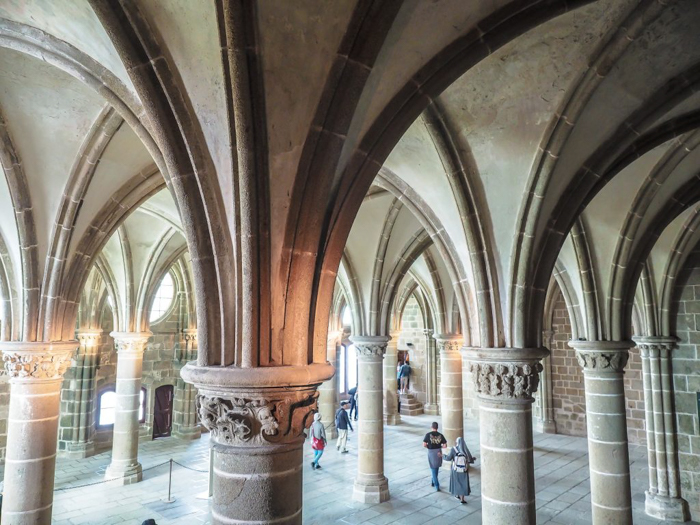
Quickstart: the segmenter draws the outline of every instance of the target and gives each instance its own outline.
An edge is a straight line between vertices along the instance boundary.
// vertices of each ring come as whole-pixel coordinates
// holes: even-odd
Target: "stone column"
[[[398,409],[398,384],[397,375],[398,353],[398,345],[400,334],[399,330],[390,333],[391,338],[387,344],[386,353],[384,357],[384,369],[383,373],[384,383],[384,420],[387,425],[397,425],[402,421]]]
[[[380,503],[389,500],[388,480],[384,475],[383,404],[382,360],[387,348],[388,337],[350,337],[357,351],[359,366],[358,374],[359,378],[358,393],[359,406],[358,441],[358,473],[354,483],[353,500],[365,503]]]
[[[568,344],[575,349],[578,362],[583,367],[586,399],[586,412],[592,511],[592,524],[632,524],[630,474],[623,375],[623,371],[628,359],[628,350],[634,343],[627,341],[572,341]]]
[[[113,434],[112,459],[105,473],[105,479],[114,479],[124,485],[138,482],[142,480],[142,468],[138,460],[139,424],[139,405],[142,377],[143,354],[148,340],[151,336],[151,332],[112,332],[117,351],[116,404]]]
[[[425,329],[424,332],[426,339],[426,402],[423,408],[425,414],[434,415],[439,415],[440,413],[437,394],[438,388],[437,368],[436,343],[433,337],[434,330],[429,329]]]
[[[454,445],[456,438],[464,436],[463,411],[462,368],[462,357],[460,351],[463,342],[461,334],[440,334],[434,336],[440,352],[441,372],[441,404],[442,426],[441,431],[445,436],[448,442],[448,447]]]
[[[542,367],[539,360],[548,354],[546,349],[535,349],[495,348],[489,349],[471,348],[465,350],[465,357],[469,362],[472,379],[479,400],[480,424],[482,521],[486,524],[535,525],[536,517],[532,422],[532,395],[536,392]]]
[[[190,440],[199,439],[201,435],[201,428],[196,410],[196,390],[194,386],[184,381],[181,376],[181,369],[188,362],[197,359],[197,328],[183,330],[183,334],[180,348],[176,348],[173,362],[173,366],[178,376],[174,397],[173,408],[173,435],[181,439]]]
[[[63,376],[70,363],[71,356],[78,346],[78,342],[1,342],[0,349],[3,353],[4,369],[10,380],[10,399],[7,444],[4,477],[4,492],[1,521],[3,525],[50,524],[52,511],[60,393]]]
[[[210,430],[213,455],[213,495],[211,505],[211,524],[218,525],[237,523],[260,523],[280,525],[302,524],[302,471],[304,431],[311,423],[317,407],[317,387],[333,374],[330,364],[316,364],[304,366],[246,368],[224,367],[199,367],[189,362],[182,370],[182,378],[198,387],[198,412],[204,426]]]
[[[634,337],[642,359],[649,471],[649,488],[645,494],[645,509],[647,514],[660,520],[684,522],[690,519],[688,502],[681,497],[680,489],[679,460],[676,445],[676,434],[673,404],[673,385],[670,367],[670,353],[676,345],[676,337]]]
[[[319,393],[318,406],[327,435],[328,439],[336,439],[338,434],[335,423],[335,414],[339,407],[338,377],[337,372],[338,347],[342,333],[339,331],[329,332],[327,338],[327,359],[330,365],[334,368],[335,372],[332,377],[318,388]]]
[[[80,345],[68,371],[65,375],[61,396],[61,406],[60,410],[58,452],[61,456],[71,458],[85,458],[94,455],[94,430],[95,380],[99,363],[99,346],[102,330],[81,330],[76,335]]]
[[[543,369],[541,375],[540,387],[538,391],[538,398],[540,401],[540,414],[537,415],[535,424],[538,431],[544,433],[556,434],[556,423],[554,419],[553,403],[552,401],[551,358],[548,354],[542,361]],[[550,350],[553,343],[554,331],[545,331],[543,334],[543,342],[545,347]]]

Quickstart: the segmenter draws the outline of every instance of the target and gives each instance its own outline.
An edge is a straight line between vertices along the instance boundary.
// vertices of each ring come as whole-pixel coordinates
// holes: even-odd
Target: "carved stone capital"
[[[363,359],[382,359],[386,351],[389,339],[391,338],[384,336],[368,337],[360,337],[356,336],[350,338],[356,350],[358,358]]]
[[[153,334],[150,332],[111,332],[109,336],[113,337],[118,354],[143,354],[146,348],[148,340]]]
[[[576,357],[579,364],[583,369],[585,373],[617,373],[622,372],[629,358],[629,348],[633,347],[634,343],[630,341],[570,341],[568,345],[576,350]]]
[[[465,350],[464,355],[469,364],[472,380],[476,390],[480,397],[496,400],[519,400],[532,401],[539,383],[539,374],[543,368],[539,360],[548,355],[547,350],[538,348],[527,349],[499,348],[489,349],[471,348]]]
[[[461,334],[438,334],[433,336],[436,341],[438,348],[440,352],[459,352],[463,345],[463,338]]]
[[[213,439],[218,443],[231,446],[259,446],[269,444],[287,444],[298,440],[312,421],[313,415],[317,410],[318,393],[313,388],[288,392],[272,391],[253,392],[223,395],[198,394],[197,399],[197,410],[202,423],[210,432]]]
[[[276,444],[290,444],[300,439],[305,428],[311,425],[317,406],[317,387],[332,377],[334,369],[329,363],[320,363],[303,366],[284,366],[249,368],[206,366],[202,367],[190,362],[181,369],[181,378],[198,388],[197,410],[203,425],[209,430],[215,442],[222,445],[247,447]]]
[[[26,381],[39,380],[48,381],[61,380],[70,364],[72,356],[80,344],[76,341],[67,342],[6,342],[0,343],[4,365],[4,373],[8,375],[11,381]]]
[[[183,339],[188,343],[192,342],[196,342],[197,338],[197,329],[186,329],[182,331],[183,333]]]
[[[98,346],[102,335],[102,330],[81,330],[76,333],[76,337],[80,344],[80,348],[94,348]]]
[[[640,351],[641,358],[654,358],[662,356],[667,357],[670,352],[677,347],[678,339],[674,337],[656,336],[646,336],[642,337],[634,337],[633,339]]]

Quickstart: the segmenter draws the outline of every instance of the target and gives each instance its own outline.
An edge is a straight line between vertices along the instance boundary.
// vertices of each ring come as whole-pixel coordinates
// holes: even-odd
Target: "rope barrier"
[[[92,486],[111,482],[126,478],[128,476],[121,476],[113,478],[106,479],[84,484],[58,488],[53,491],[58,492]],[[142,469],[142,473],[173,463],[183,468],[194,472],[203,473],[208,473],[208,470],[197,469],[180,463],[171,458],[165,462]],[[171,474],[172,472],[172,466],[171,468]]]

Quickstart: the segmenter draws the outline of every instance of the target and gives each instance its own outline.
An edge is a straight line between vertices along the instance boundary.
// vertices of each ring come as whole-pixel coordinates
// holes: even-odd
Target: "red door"
[[[171,436],[172,424],[173,398],[173,385],[164,385],[156,389],[155,394],[154,422],[153,431],[153,438],[166,437]]]

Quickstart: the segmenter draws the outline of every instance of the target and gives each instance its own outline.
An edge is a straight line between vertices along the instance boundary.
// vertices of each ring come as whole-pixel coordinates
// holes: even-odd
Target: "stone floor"
[[[83,460],[59,460],[57,470],[54,524],[61,525],[130,523],[138,525],[147,518],[154,518],[159,525],[207,523],[208,501],[200,498],[207,492],[208,436],[198,441],[187,443],[171,438],[142,443],[140,455],[144,470],[144,482],[122,488],[102,483],[74,489],[69,488],[100,481],[109,460],[109,452]],[[397,427],[387,427],[385,464],[392,497],[390,501],[379,505],[364,505],[351,501],[353,479],[356,468],[356,434],[350,434],[351,453],[341,455],[331,446],[321,460],[322,470],[312,471],[310,467],[311,450],[306,449],[304,471],[304,524],[344,523],[349,524],[481,524],[479,463],[471,471],[472,495],[464,506],[446,492],[436,493],[430,486],[429,473],[421,441],[432,416],[403,417],[403,423]],[[585,439],[556,435],[535,434],[535,452],[538,523],[571,525],[591,523],[589,486]],[[664,524],[643,514],[644,492],[647,482],[645,447],[631,446],[631,457],[635,525]],[[478,429],[472,427],[465,436],[473,454],[479,456]],[[172,482],[173,503],[167,503],[169,458],[193,470],[174,464]],[[449,470],[440,473],[441,485],[448,489]]]

